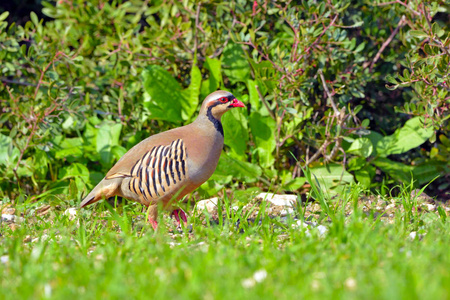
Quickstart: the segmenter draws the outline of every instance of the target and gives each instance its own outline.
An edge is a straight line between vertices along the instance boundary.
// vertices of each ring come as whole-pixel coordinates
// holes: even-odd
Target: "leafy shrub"
[[[297,192],[306,183],[301,170],[306,165],[321,179],[324,188],[338,191],[347,182],[358,181],[368,187],[375,187],[381,179],[393,184],[416,178],[421,185],[439,175],[449,175],[448,115],[449,33],[445,29],[449,20],[441,20],[439,14],[447,11],[444,1],[406,5],[402,2],[374,3],[370,1],[304,1],[296,5],[281,1],[235,1],[228,3],[218,1],[159,3],[149,6],[143,1],[78,1],[43,2],[42,12],[51,19],[45,22],[31,12],[29,21],[22,26],[6,22],[7,12],[0,15],[0,54],[1,74],[0,97],[2,105],[0,136],[1,196],[27,202],[42,197],[75,204],[86,190],[93,186],[126,150],[149,135],[191,122],[195,118],[199,102],[209,93],[219,88],[230,90],[249,106],[246,112],[235,110],[223,117],[226,150],[212,179],[202,186],[201,193],[212,194],[226,186],[256,187]],[[428,140],[431,147],[413,155],[409,153]],[[439,181],[441,192],[447,188],[444,178]]]

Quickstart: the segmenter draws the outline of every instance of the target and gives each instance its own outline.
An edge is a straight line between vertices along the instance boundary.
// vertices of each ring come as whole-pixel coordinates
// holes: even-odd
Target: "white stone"
[[[396,207],[397,206],[393,203],[392,203],[388,205],[387,205],[385,209],[386,211],[392,209]]]
[[[1,217],[3,222],[13,222],[15,218],[15,215],[6,214],[2,214],[2,216]]]
[[[281,210],[280,215],[281,216],[285,216],[293,214],[294,212],[293,208],[290,208],[289,206],[289,208]]]
[[[271,193],[261,193],[255,198],[261,198],[272,203],[273,205],[280,206],[294,207],[298,199],[297,195],[293,195],[287,194],[283,195],[279,195]]]
[[[319,234],[319,236],[323,236],[328,232],[328,228],[323,225],[319,225],[315,228],[318,230]]]
[[[253,275],[254,280],[258,283],[259,283],[265,280],[267,276],[267,271],[263,269],[256,271]]]
[[[68,216],[69,218],[69,220],[74,220],[77,215],[77,209],[75,208],[69,208],[65,210],[64,215]]]
[[[431,211],[435,211],[436,210],[436,206],[432,204],[426,204],[428,210]]]
[[[213,198],[199,201],[196,204],[196,210],[202,211],[206,210],[207,212],[211,214],[215,212],[217,209],[218,200],[220,200],[216,197]]]
[[[4,255],[0,257],[0,262],[3,264],[5,264],[9,262],[9,257],[8,255]]]
[[[418,233],[414,231],[410,233],[409,236],[411,240],[414,240],[416,238],[417,234]]]
[[[291,225],[294,228],[302,227],[304,228],[308,228],[309,226],[309,225],[301,220],[297,220],[296,222]]]
[[[345,280],[344,285],[350,290],[354,290],[356,288],[357,284],[356,280],[355,279],[350,277]]]
[[[10,214],[2,214],[1,217],[1,221],[6,222],[21,223],[25,220],[22,217]]]

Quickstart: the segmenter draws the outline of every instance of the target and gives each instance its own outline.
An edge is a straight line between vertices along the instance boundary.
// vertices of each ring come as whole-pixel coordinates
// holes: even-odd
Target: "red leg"
[[[180,221],[180,216],[186,228],[187,226],[187,218],[185,212],[181,209],[176,209],[172,211],[172,216],[174,216],[177,222],[177,226],[180,226],[181,222]]]
[[[152,226],[155,231],[157,230],[158,226],[158,222],[155,220],[149,215],[148,220],[149,222]]]
[[[157,210],[157,206],[155,205],[150,205],[147,212],[148,214],[148,221],[152,226],[155,231],[156,231],[158,227],[158,223],[157,221],[158,217]]]

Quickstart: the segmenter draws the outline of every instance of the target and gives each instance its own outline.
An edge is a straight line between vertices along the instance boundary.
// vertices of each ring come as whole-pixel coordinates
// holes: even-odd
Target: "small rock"
[[[394,203],[390,203],[392,204],[387,205],[385,209],[387,211],[391,210],[396,208],[396,205]]]
[[[315,228],[318,230],[319,234],[319,236],[323,237],[321,236],[323,236],[328,232],[328,228],[323,225],[319,225]]]
[[[424,205],[427,207],[428,211],[436,211],[436,205],[431,204],[427,203]]]
[[[280,216],[285,216],[290,215],[294,213],[294,210],[293,209],[289,207],[290,208],[284,209],[282,209],[280,213]]]
[[[413,240],[416,238],[417,234],[418,233],[414,231],[410,233],[409,236],[410,239]]]
[[[265,280],[267,276],[267,271],[263,269],[261,270],[256,271],[253,275],[253,277],[257,283],[259,283]]]
[[[34,243],[41,240],[42,241],[44,241],[48,239],[50,237],[46,234],[43,234],[42,236],[32,239],[31,242]]]
[[[298,199],[297,195],[293,195],[287,194],[281,195],[270,193],[261,193],[255,197],[258,198],[268,201],[274,205],[279,206],[281,206],[294,207]]]
[[[2,214],[1,219],[2,222],[13,223],[22,223],[24,220],[24,218],[19,216],[7,214]]]
[[[357,283],[355,279],[350,277],[345,280],[344,285],[347,289],[351,290],[355,290],[355,289],[357,285]]]
[[[64,215],[68,216],[70,221],[74,220],[77,215],[77,209],[75,208],[69,208],[65,210]]]
[[[13,223],[9,224],[9,228],[13,231],[14,231],[20,226],[16,225],[18,224]]]
[[[9,257],[8,255],[4,255],[0,257],[0,263],[5,264],[7,264],[9,261]]]
[[[2,222],[14,222],[15,218],[15,215],[7,214],[2,214],[1,218]]]
[[[292,228],[296,228],[300,227],[307,228],[309,227],[307,223],[306,223],[301,220],[298,220],[290,226],[292,226]]]
[[[2,210],[2,214],[10,215],[14,215],[16,210],[14,210],[16,209],[11,207],[7,207]]]
[[[206,210],[209,214],[212,214],[217,211],[218,198],[216,197],[213,198],[199,201],[196,204],[196,210],[202,211]]]
[[[28,235],[23,239],[23,243],[28,243],[32,241],[32,239],[30,235]]]

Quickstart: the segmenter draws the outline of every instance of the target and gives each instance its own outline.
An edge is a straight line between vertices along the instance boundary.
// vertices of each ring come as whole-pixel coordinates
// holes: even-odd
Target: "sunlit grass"
[[[228,197],[221,201],[218,218],[203,212],[191,212],[192,233],[179,233],[171,219],[161,216],[161,230],[155,232],[147,225],[140,206],[128,203],[113,210],[105,204],[80,211],[74,219],[64,214],[64,207],[41,217],[25,216],[25,220],[13,230],[5,223],[1,223],[0,252],[2,259],[0,266],[0,299],[53,298],[93,298],[235,299],[275,298],[280,299],[323,298],[384,299],[445,299],[450,297],[450,250],[450,224],[437,213],[399,210],[388,220],[364,209],[355,193],[350,191],[341,199],[325,199],[332,219],[320,211],[314,221],[327,228],[326,234],[311,226],[307,227],[297,226],[297,219],[305,217],[303,204],[292,218],[269,218],[267,209],[261,207],[256,218],[249,220],[250,212],[244,209],[245,203],[232,203]],[[413,200],[400,193],[400,198],[390,199],[408,205]],[[350,215],[344,207],[351,207]]]

